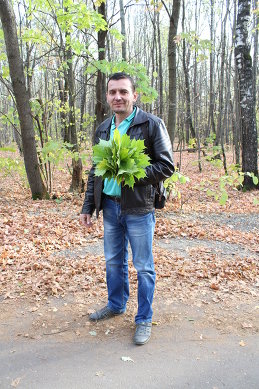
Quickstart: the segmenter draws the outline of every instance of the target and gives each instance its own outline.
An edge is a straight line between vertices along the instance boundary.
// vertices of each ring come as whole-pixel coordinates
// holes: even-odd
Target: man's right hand
[[[80,214],[80,223],[86,227],[88,228],[92,227],[91,215],[89,214]]]

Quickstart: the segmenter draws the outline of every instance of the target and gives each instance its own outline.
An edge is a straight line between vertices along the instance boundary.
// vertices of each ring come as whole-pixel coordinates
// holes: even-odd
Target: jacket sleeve
[[[86,189],[84,201],[83,206],[81,212],[81,214],[88,214],[92,215],[95,209],[94,194],[94,167],[93,165],[89,173],[87,183],[87,189]]]
[[[95,173],[95,168],[93,164],[92,166],[89,173],[87,183],[87,188],[85,194],[84,202],[82,207],[81,214],[88,214],[92,215],[95,209],[94,192],[94,188],[95,176],[94,171]],[[99,135],[98,130],[97,128],[94,139],[94,144],[97,144],[99,141]]]
[[[146,185],[150,184],[153,185],[170,177],[171,177],[174,171],[174,167],[171,142],[166,128],[164,122],[160,119],[154,120],[150,117],[149,135],[149,139],[148,144],[149,150],[148,151],[151,158],[151,163],[146,169],[146,177],[137,181],[135,185]]]

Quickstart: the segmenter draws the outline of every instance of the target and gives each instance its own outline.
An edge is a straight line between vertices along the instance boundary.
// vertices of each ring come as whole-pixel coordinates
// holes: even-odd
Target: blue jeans
[[[106,277],[108,292],[108,307],[113,311],[117,313],[125,312],[129,294],[128,265],[128,241],[132,248],[133,265],[137,271],[138,283],[138,311],[135,320],[137,324],[141,322],[152,322],[152,305],[155,286],[155,274],[152,250],[152,246],[155,224],[155,216],[153,212],[142,215],[121,215],[121,211],[120,204],[109,199],[105,198],[103,203],[104,237],[104,251],[106,263]]]

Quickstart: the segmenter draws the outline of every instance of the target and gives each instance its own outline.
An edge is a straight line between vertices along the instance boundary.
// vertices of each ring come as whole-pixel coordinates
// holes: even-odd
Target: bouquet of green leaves
[[[110,179],[116,179],[118,185],[123,181],[124,185],[128,185],[129,187],[133,188],[136,179],[144,178],[146,176],[145,169],[150,164],[149,160],[150,160],[149,156],[144,153],[145,146],[144,145],[144,140],[131,139],[127,134],[121,136],[117,128],[115,130],[113,139],[108,141],[101,140],[97,145],[93,146],[93,161],[95,165],[95,175]]]

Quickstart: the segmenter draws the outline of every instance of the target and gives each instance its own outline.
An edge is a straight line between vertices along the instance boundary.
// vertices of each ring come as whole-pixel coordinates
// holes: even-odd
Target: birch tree
[[[241,117],[241,133],[242,155],[242,171],[245,173],[249,172],[253,174],[258,177],[257,137],[257,132],[255,112],[255,102],[253,84],[254,83],[253,76],[252,59],[250,53],[250,43],[248,39],[248,25],[250,21],[251,13],[251,0],[239,0],[238,5],[235,48],[235,58],[237,67],[239,86],[239,101]],[[253,188],[255,184],[250,176],[245,174],[244,186],[247,190]]]

